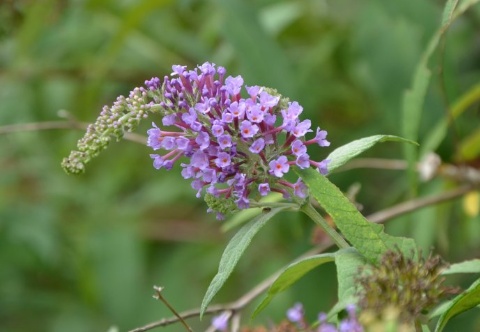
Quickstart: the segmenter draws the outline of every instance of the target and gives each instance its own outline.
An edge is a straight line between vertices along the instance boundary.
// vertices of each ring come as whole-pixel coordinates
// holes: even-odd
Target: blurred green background
[[[335,0],[284,0],[177,1],[143,0],[4,0],[0,2],[0,214],[0,331],[105,331],[115,326],[122,332],[171,315],[162,303],[152,299],[154,285],[165,286],[164,295],[178,311],[198,307],[218,264],[221,253],[233,232],[221,233],[220,226],[176,169],[170,172],[153,170],[148,148],[130,141],[113,145],[91,164],[84,176],[67,176],[59,165],[84,132],[75,129],[33,130],[21,127],[5,129],[7,125],[62,120],[57,113],[63,109],[80,121],[93,122],[101,108],[153,76],[169,75],[172,64],[196,65],[208,61],[227,67],[229,75],[242,75],[247,85],[268,85],[304,106],[304,115],[328,131],[332,147],[314,152],[319,160],[334,148],[360,137],[377,134],[401,134],[401,102],[404,91],[410,86],[415,65],[440,22],[444,1],[424,0]],[[432,60],[433,78],[422,115],[420,143],[438,120],[448,118],[447,109],[480,82],[480,9],[477,5],[453,24],[442,47]],[[215,301],[219,303],[236,299],[273,272],[311,247],[312,222],[289,212],[276,218],[260,233]],[[433,247],[451,262],[480,256],[480,216],[466,213],[461,198],[388,223],[389,232],[415,237],[426,253]],[[408,189],[404,171],[358,169],[333,175],[331,179],[345,191],[355,182],[362,186],[357,198],[366,215],[405,200]],[[293,302],[302,301],[312,319],[335,304],[335,267],[325,265],[308,275],[290,290],[279,296],[253,323],[278,322]],[[476,101],[452,123],[436,151],[445,162],[478,164],[480,110]],[[364,156],[403,159],[402,145],[385,142]],[[439,194],[456,184],[440,177],[417,188],[420,195]],[[457,318],[449,325],[466,330],[480,330],[478,310]],[[207,326],[210,318],[189,321],[197,331]],[[474,277],[454,280],[466,287]],[[176,324],[163,331],[178,331],[183,328]],[[469,204],[478,207],[478,195]],[[461,153],[468,143],[468,158]],[[146,134],[147,122],[138,133]]]

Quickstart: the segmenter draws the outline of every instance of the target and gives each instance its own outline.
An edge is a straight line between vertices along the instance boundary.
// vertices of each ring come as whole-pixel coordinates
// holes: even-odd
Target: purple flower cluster
[[[192,180],[191,184],[199,197],[204,193],[212,198],[234,202],[234,208],[243,209],[250,207],[250,197],[257,195],[264,196],[273,191],[282,193],[287,198],[292,194],[304,199],[307,194],[306,185],[299,179],[294,183],[287,181],[284,177],[294,165],[300,168],[316,167],[323,175],[327,173],[327,159],[319,162],[311,160],[307,152],[307,145],[316,144],[322,147],[331,144],[326,140],[327,132],[318,128],[314,137],[306,141],[305,134],[312,132],[310,120],[300,120],[299,116],[304,109],[296,102],[290,102],[282,97],[274,90],[258,86],[245,86],[242,76],[225,76],[226,69],[207,62],[193,70],[187,70],[185,66],[174,65],[171,77],[166,76],[162,83],[157,77],[145,82],[149,95],[154,101],[149,105],[151,110],[157,109],[163,117],[161,125],[176,127],[175,131],[164,131],[155,124],[148,132],[148,146],[156,150],[166,150],[166,154],[151,154],[155,169],[171,169],[177,160],[184,156],[188,158],[189,162],[181,164],[183,178]],[[211,203],[210,209],[216,211],[219,218],[230,209]],[[241,94],[243,87],[247,93],[245,99]]]

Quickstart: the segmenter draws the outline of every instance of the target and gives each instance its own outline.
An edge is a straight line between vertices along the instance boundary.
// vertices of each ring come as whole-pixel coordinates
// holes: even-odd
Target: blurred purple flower
[[[287,310],[287,319],[292,322],[294,323],[298,323],[303,321],[304,315],[303,305],[300,303],[296,303],[293,307]]]
[[[228,321],[230,317],[230,315],[228,312],[224,312],[219,315],[213,317],[211,322],[212,326],[217,330],[215,331],[223,331],[221,332],[227,331],[228,327]]]

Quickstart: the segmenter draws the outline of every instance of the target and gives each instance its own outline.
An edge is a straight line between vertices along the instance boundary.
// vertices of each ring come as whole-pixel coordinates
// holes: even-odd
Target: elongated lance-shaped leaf
[[[220,260],[218,272],[212,280],[201,304],[201,312],[200,317],[202,317],[206,309],[213,298],[221,288],[229,277],[240,258],[259,230],[273,217],[278,213],[284,210],[288,209],[288,207],[279,207],[275,208],[272,208],[269,212],[261,214],[242,227],[234,236],[230,241],[224,251]]]
[[[396,136],[390,135],[375,135],[373,136],[367,137],[353,141],[336,149],[331,153],[330,153],[326,159],[330,160],[328,167],[329,173],[330,173],[346,163],[346,162],[360,154],[373,146],[378,143],[389,141],[407,142],[413,144],[418,145],[416,142]]]
[[[267,292],[266,296],[263,300],[257,307],[252,315],[252,319],[266,307],[278,293],[285,291],[287,289],[308,272],[322,264],[333,261],[335,257],[335,253],[327,253],[312,256],[293,263],[284,269],[272,284]]]
[[[469,288],[460,294],[451,301],[450,305],[441,316],[438,321],[434,332],[441,332],[450,319],[457,315],[473,308],[480,305],[480,279],[477,279]]]
[[[301,170],[302,169],[294,168],[301,177],[309,189],[310,193],[332,218],[338,228],[346,239],[369,261],[376,263],[384,252],[389,249],[394,250],[400,249],[407,257],[417,256],[417,249],[414,240],[400,237],[395,237],[388,235],[383,232],[383,226],[369,222],[356,208],[352,202],[332,183],[325,177],[315,170],[310,168]]]

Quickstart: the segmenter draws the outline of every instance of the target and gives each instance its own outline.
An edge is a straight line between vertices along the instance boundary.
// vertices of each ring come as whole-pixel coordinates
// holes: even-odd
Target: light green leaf
[[[330,153],[326,159],[330,160],[328,167],[329,173],[335,170],[346,163],[346,162],[360,154],[373,146],[378,143],[389,141],[394,141],[405,142],[413,144],[418,145],[416,142],[396,136],[388,135],[377,135],[368,137],[353,141],[336,149],[331,153]]]
[[[431,331],[428,325],[424,324],[421,325],[422,331],[423,332],[429,332]]]
[[[442,303],[433,309],[429,314],[429,318],[431,319],[434,317],[436,317],[442,315],[451,305],[453,301],[454,300],[449,300],[447,301]]]
[[[421,145],[420,157],[424,156],[429,152],[435,151],[447,134],[448,125],[452,121],[456,120],[464,111],[468,110],[470,106],[480,100],[480,84],[476,84],[461,96],[458,99],[451,107],[451,112],[437,122],[437,123],[427,134]]]
[[[355,279],[359,274],[359,268],[367,263],[365,259],[356,249],[352,248],[346,248],[338,251],[335,257],[335,263],[337,267],[338,293],[338,298],[340,302],[345,302],[354,297],[356,292],[355,285]]]
[[[257,307],[252,315],[252,319],[266,307],[271,301],[275,295],[287,289],[307,273],[318,266],[324,263],[333,261],[335,258],[335,253],[326,253],[305,258],[299,261],[293,263],[284,269],[270,287],[264,299]]]
[[[453,264],[448,268],[442,272],[442,275],[445,275],[461,273],[480,273],[480,259],[472,259],[474,260],[470,260],[459,263]]]
[[[450,306],[442,315],[437,323],[435,330],[435,332],[441,332],[450,319],[459,314],[480,305],[480,279],[478,279],[466,290],[453,299]]]
[[[417,256],[417,251],[415,242],[411,239],[389,236],[383,232],[383,226],[369,222],[343,194],[340,190],[325,177],[318,172],[310,168],[301,170],[296,168],[296,171],[303,180],[309,189],[311,194],[332,218],[346,239],[368,260],[375,263],[385,251],[389,249],[394,250],[398,247],[407,257]]]
[[[220,260],[218,272],[212,280],[201,304],[201,318],[207,307],[213,298],[221,288],[229,277],[240,258],[257,233],[270,219],[283,210],[287,209],[287,207],[278,207],[272,209],[267,213],[263,213],[255,218],[239,230],[230,241],[224,251]]]

